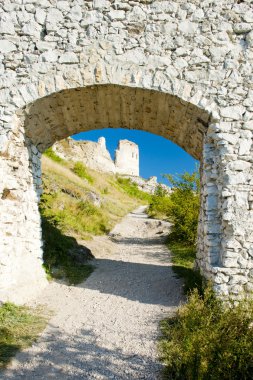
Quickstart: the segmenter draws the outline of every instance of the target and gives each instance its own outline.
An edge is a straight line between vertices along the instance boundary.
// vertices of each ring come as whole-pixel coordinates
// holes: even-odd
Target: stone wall
[[[23,295],[38,291],[45,278],[41,266],[41,235],[37,200],[41,191],[40,154],[57,141],[82,131],[112,127],[144,130],[170,139],[200,161],[202,169],[202,193],[199,229],[198,265],[205,276],[213,280],[217,292],[236,295],[245,290],[253,290],[253,174],[252,161],[253,103],[253,18],[252,1],[211,0],[169,1],[135,0],[127,2],[115,0],[72,1],[48,0],[3,0],[0,4],[0,187],[0,298],[13,300],[18,291]]]
[[[118,147],[115,153],[115,160],[112,160],[109,152],[106,147],[106,141],[104,137],[100,137],[97,143],[92,141],[77,141],[70,138],[55,143],[52,148],[61,158],[76,161],[81,161],[88,167],[94,170],[117,174],[139,176],[139,149],[137,144],[127,140],[119,140]]]
[[[106,144],[105,140],[102,136],[97,142],[87,141],[77,141],[70,138],[57,142],[53,145],[53,149],[61,158],[74,161],[80,161],[84,163],[84,165],[92,169],[99,171],[111,173],[115,173],[115,164],[106,148]]]
[[[126,140],[120,140],[115,155],[115,159],[116,173],[126,175],[139,176],[139,150],[138,145],[130,141]]]

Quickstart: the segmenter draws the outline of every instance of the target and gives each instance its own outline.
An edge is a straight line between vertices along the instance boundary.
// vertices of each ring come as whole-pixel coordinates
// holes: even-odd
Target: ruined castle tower
[[[115,159],[116,173],[127,175],[139,176],[139,150],[138,145],[130,141],[126,140],[120,140],[118,146],[118,147],[115,153]]]

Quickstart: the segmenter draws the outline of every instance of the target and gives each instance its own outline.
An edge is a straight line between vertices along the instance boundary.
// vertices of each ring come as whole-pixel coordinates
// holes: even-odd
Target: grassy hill
[[[86,168],[82,163],[62,160],[50,148],[43,156],[42,160],[43,182],[43,193],[40,204],[40,210],[42,217],[42,224],[44,247],[44,265],[49,277],[66,278],[73,284],[79,283],[92,271],[92,267],[87,263],[92,254],[83,245],[85,240],[92,239],[94,235],[107,234],[121,218],[139,205],[149,202],[150,196],[139,190],[130,180],[116,177],[117,176],[99,172]]]

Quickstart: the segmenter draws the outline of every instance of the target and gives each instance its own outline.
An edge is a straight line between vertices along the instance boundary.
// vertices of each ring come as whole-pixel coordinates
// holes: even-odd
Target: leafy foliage
[[[173,190],[170,196],[171,203],[167,211],[167,215],[169,219],[173,224],[169,240],[172,242],[182,242],[186,245],[192,245],[196,244],[199,209],[200,205],[199,186],[199,174],[195,171],[194,173],[190,174],[186,172],[177,178],[170,175],[165,175],[173,185]]]
[[[195,172],[191,174],[186,172],[177,177],[170,175],[165,175],[172,185],[173,186],[171,194],[167,195],[158,190],[153,197],[148,211],[151,216],[159,217],[163,216],[173,223],[169,240],[171,242],[180,242],[186,245],[192,246],[196,243],[198,218],[200,202],[199,189],[199,176],[197,170]]]
[[[161,326],[163,334],[160,344],[161,354],[163,360],[166,365],[165,378],[173,380],[251,380],[253,375],[253,330],[252,326],[253,310],[253,301],[245,300],[239,302],[231,307],[224,305],[221,300],[216,298],[210,286],[205,289],[203,297],[201,296],[196,289],[192,293],[187,304],[180,307],[175,317],[171,319],[163,321]]]
[[[77,162],[74,164],[73,171],[74,173],[80,177],[80,178],[85,179],[91,184],[95,181],[94,180],[92,176],[88,173],[86,168],[82,162]]]
[[[151,201],[149,205],[148,212],[149,216],[154,217],[160,219],[168,219],[168,215],[169,209],[171,206],[171,202],[170,198],[167,193],[162,187],[162,186],[158,185],[153,196],[151,197]]]
[[[195,244],[196,240],[199,205],[199,177],[196,172],[191,174],[185,173],[177,178],[166,175],[173,187],[173,191],[168,198],[164,211],[168,219],[173,223],[172,231],[167,242],[172,253],[173,270],[179,276],[184,278],[184,288],[189,297],[188,303],[180,307],[175,317],[163,321],[161,325],[163,336],[160,343],[161,358],[166,366],[164,378],[174,380],[249,380],[253,378],[253,300],[243,300],[235,304],[231,300],[230,304],[225,304],[216,297],[210,285],[204,287],[202,277],[193,269],[196,252]],[[163,197],[159,194],[157,203],[160,205]]]

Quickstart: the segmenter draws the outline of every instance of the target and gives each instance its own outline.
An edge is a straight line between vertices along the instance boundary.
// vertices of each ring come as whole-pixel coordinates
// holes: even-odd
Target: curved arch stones
[[[252,160],[253,100],[252,68],[253,64],[253,11],[249,1],[240,2],[227,0],[214,2],[208,0],[172,1],[137,0],[126,2],[114,0],[73,1],[41,0],[38,5],[34,0],[3,0],[0,5],[0,260],[0,299],[22,302],[36,294],[47,283],[41,266],[42,246],[38,200],[41,189],[40,157],[43,150],[59,139],[81,131],[109,126],[142,129],[164,136],[175,142],[201,161],[202,175],[202,190],[197,263],[205,277],[212,280],[217,292],[237,294],[244,290],[251,291],[253,286],[253,192]]]

